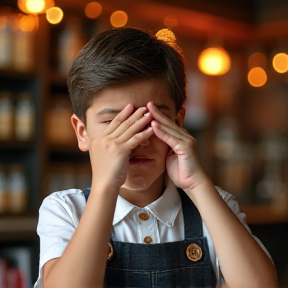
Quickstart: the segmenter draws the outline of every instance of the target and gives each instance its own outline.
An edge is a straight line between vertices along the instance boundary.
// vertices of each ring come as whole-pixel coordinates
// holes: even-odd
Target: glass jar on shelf
[[[7,179],[7,175],[5,170],[5,166],[0,164],[0,213],[4,213],[8,211],[8,194]]]
[[[12,10],[10,7],[0,7],[0,44],[1,42],[0,49],[0,69],[10,69],[12,65],[12,58],[13,36],[12,21],[13,17]]]
[[[35,117],[35,110],[31,95],[29,92],[23,92],[19,94],[19,96],[18,100],[16,104],[15,117],[15,139],[21,141],[25,141],[30,140],[32,139],[34,135]]]
[[[78,17],[71,16],[67,18],[67,19],[64,27],[59,36],[58,43],[58,70],[63,77],[67,77],[69,71],[72,63],[74,59],[78,53],[82,48],[84,46],[85,42],[83,38],[83,32],[81,28],[82,23]]]
[[[15,164],[11,165],[8,177],[8,182],[9,204],[9,212],[14,213],[20,213],[24,212],[27,208],[28,193],[26,177],[24,172],[24,168],[23,165],[19,164]]]
[[[287,209],[288,207],[288,201],[287,182],[284,175],[285,163],[288,154],[287,143],[284,136],[280,135],[273,131],[266,131],[262,136],[262,138],[258,145],[257,153],[258,169],[260,174],[259,179],[256,184],[256,195],[258,204],[269,205],[280,208]]]
[[[37,24],[37,15],[25,15],[21,13],[14,14],[14,20],[13,43],[13,51],[12,49],[13,57],[13,70],[21,72],[28,72],[33,70],[34,66],[34,57],[35,53],[34,44],[34,37]]]
[[[13,134],[14,128],[13,130],[14,122],[13,120],[14,116],[14,107],[12,93],[8,91],[0,91],[0,140],[10,140],[13,138]]]

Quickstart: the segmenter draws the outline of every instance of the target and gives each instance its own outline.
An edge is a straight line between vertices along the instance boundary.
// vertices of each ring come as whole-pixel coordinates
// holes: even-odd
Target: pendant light
[[[227,51],[221,47],[220,46],[218,47],[217,46],[213,47],[207,48],[201,52],[198,58],[198,66],[200,70],[201,71],[205,74],[210,75],[221,75],[225,74],[230,70],[231,64],[231,60],[229,55]]]

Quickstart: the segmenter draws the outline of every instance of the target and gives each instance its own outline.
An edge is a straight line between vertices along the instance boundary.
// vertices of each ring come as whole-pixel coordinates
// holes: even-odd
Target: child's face
[[[153,101],[156,106],[168,117],[174,122],[177,116],[175,109],[175,104],[169,95],[165,83],[160,80],[142,80],[128,85],[108,87],[104,89],[99,93],[86,113],[86,126],[83,131],[87,138],[87,143],[86,150],[90,150],[92,141],[103,131],[114,117],[128,104],[133,104],[135,109],[146,106],[149,101]],[[137,163],[129,162],[127,177],[123,188],[134,190],[141,190],[148,189],[154,182],[163,181],[162,175],[166,167],[166,157],[169,150],[169,146],[153,134],[149,139],[149,144],[144,146],[139,146],[133,150],[130,157],[136,156],[151,159],[152,160],[138,166]],[[180,119],[178,114],[177,122],[183,123],[183,119]]]

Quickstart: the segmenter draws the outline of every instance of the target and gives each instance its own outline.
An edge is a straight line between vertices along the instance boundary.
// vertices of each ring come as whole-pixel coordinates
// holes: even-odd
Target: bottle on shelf
[[[12,51],[13,43],[12,45],[13,40],[12,19],[12,9],[9,7],[0,7],[0,44],[1,42],[0,49],[0,69],[7,69],[11,68],[12,64]]]
[[[10,171],[8,177],[8,182],[9,204],[9,212],[14,213],[20,213],[25,211],[27,207],[28,193],[27,188],[27,184],[23,166],[19,164],[14,164],[10,167]]]
[[[34,32],[36,28],[36,23],[37,19],[35,15],[25,15],[21,13],[17,13],[19,14],[15,14],[14,19],[13,44],[13,68],[15,71],[26,72],[32,71],[34,66]]]
[[[47,136],[49,143],[57,145],[71,145],[71,143],[75,144],[75,140],[76,140],[74,132],[70,120],[71,115],[73,113],[69,103],[65,100],[61,99],[57,99],[50,109],[47,111],[46,126],[47,126],[46,130]]]
[[[64,28],[61,32],[58,41],[58,69],[61,74],[65,77],[67,77],[69,70],[74,59],[85,43],[83,39],[83,31],[81,31],[81,23],[78,17],[69,17],[66,22]]]
[[[259,180],[256,184],[256,195],[258,203],[264,205],[270,205],[276,207],[280,209],[288,209],[288,201],[287,182],[284,176],[283,178],[285,167],[285,162],[287,158],[288,153],[287,144],[284,137],[279,134],[271,131],[267,131],[263,133],[261,141],[259,142],[257,159],[260,164],[262,175]]]
[[[214,154],[217,160],[217,167],[216,176],[221,188],[230,192],[237,197],[238,202],[241,204],[251,204],[250,193],[252,178],[252,149],[249,144],[244,142],[240,139],[238,125],[235,119],[227,116],[219,120],[217,126],[214,147]]]
[[[0,140],[10,140],[13,138],[13,134],[14,128],[13,130],[14,122],[13,120],[14,116],[14,107],[12,99],[12,95],[13,94],[8,91],[0,91]]]
[[[5,171],[5,167],[4,165],[0,165],[0,213],[6,213],[8,210],[8,197],[7,176]]]
[[[19,97],[16,105],[15,114],[15,139],[21,141],[25,141],[30,140],[32,139],[34,135],[35,119],[35,109],[32,100],[31,94],[28,92],[23,92],[19,94]]]

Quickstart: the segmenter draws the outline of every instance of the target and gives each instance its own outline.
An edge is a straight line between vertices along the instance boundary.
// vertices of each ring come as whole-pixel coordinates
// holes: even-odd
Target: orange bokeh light
[[[48,22],[52,24],[57,24],[61,22],[63,18],[64,14],[61,8],[57,7],[53,7],[49,9],[48,9],[46,13],[46,17]]]
[[[285,53],[277,53],[273,58],[272,64],[274,69],[279,73],[283,73],[287,72],[288,68],[288,55]]]
[[[20,30],[24,32],[31,32],[36,29],[37,25],[37,15],[21,15],[21,17],[19,19],[18,25]]]
[[[200,70],[204,73],[208,75],[222,75],[228,72],[231,66],[231,62],[229,54],[223,48],[219,47],[215,47],[213,48],[208,48],[201,52],[198,59],[198,66]]]
[[[54,6],[54,0],[18,0],[17,4],[19,9],[23,12],[27,14],[39,14],[44,13],[49,9]]]
[[[261,52],[256,52],[252,54],[251,54],[248,59],[248,67],[251,69],[255,67],[259,67],[266,68],[267,64],[267,58],[265,54]]]
[[[256,87],[260,87],[264,85],[267,81],[267,75],[264,69],[260,67],[255,67],[251,69],[248,74],[248,82],[249,82],[251,86]]]
[[[102,12],[102,7],[100,3],[96,2],[91,2],[87,4],[85,8],[85,14],[88,18],[93,19],[97,19],[95,18],[99,17]]]
[[[125,26],[128,20],[128,18],[127,14],[123,11],[119,11],[121,10],[113,12],[110,18],[111,25],[114,27],[121,27]]]
[[[178,21],[177,21],[176,17],[172,16],[167,16],[164,20],[164,25],[168,28],[172,28],[178,25]]]

